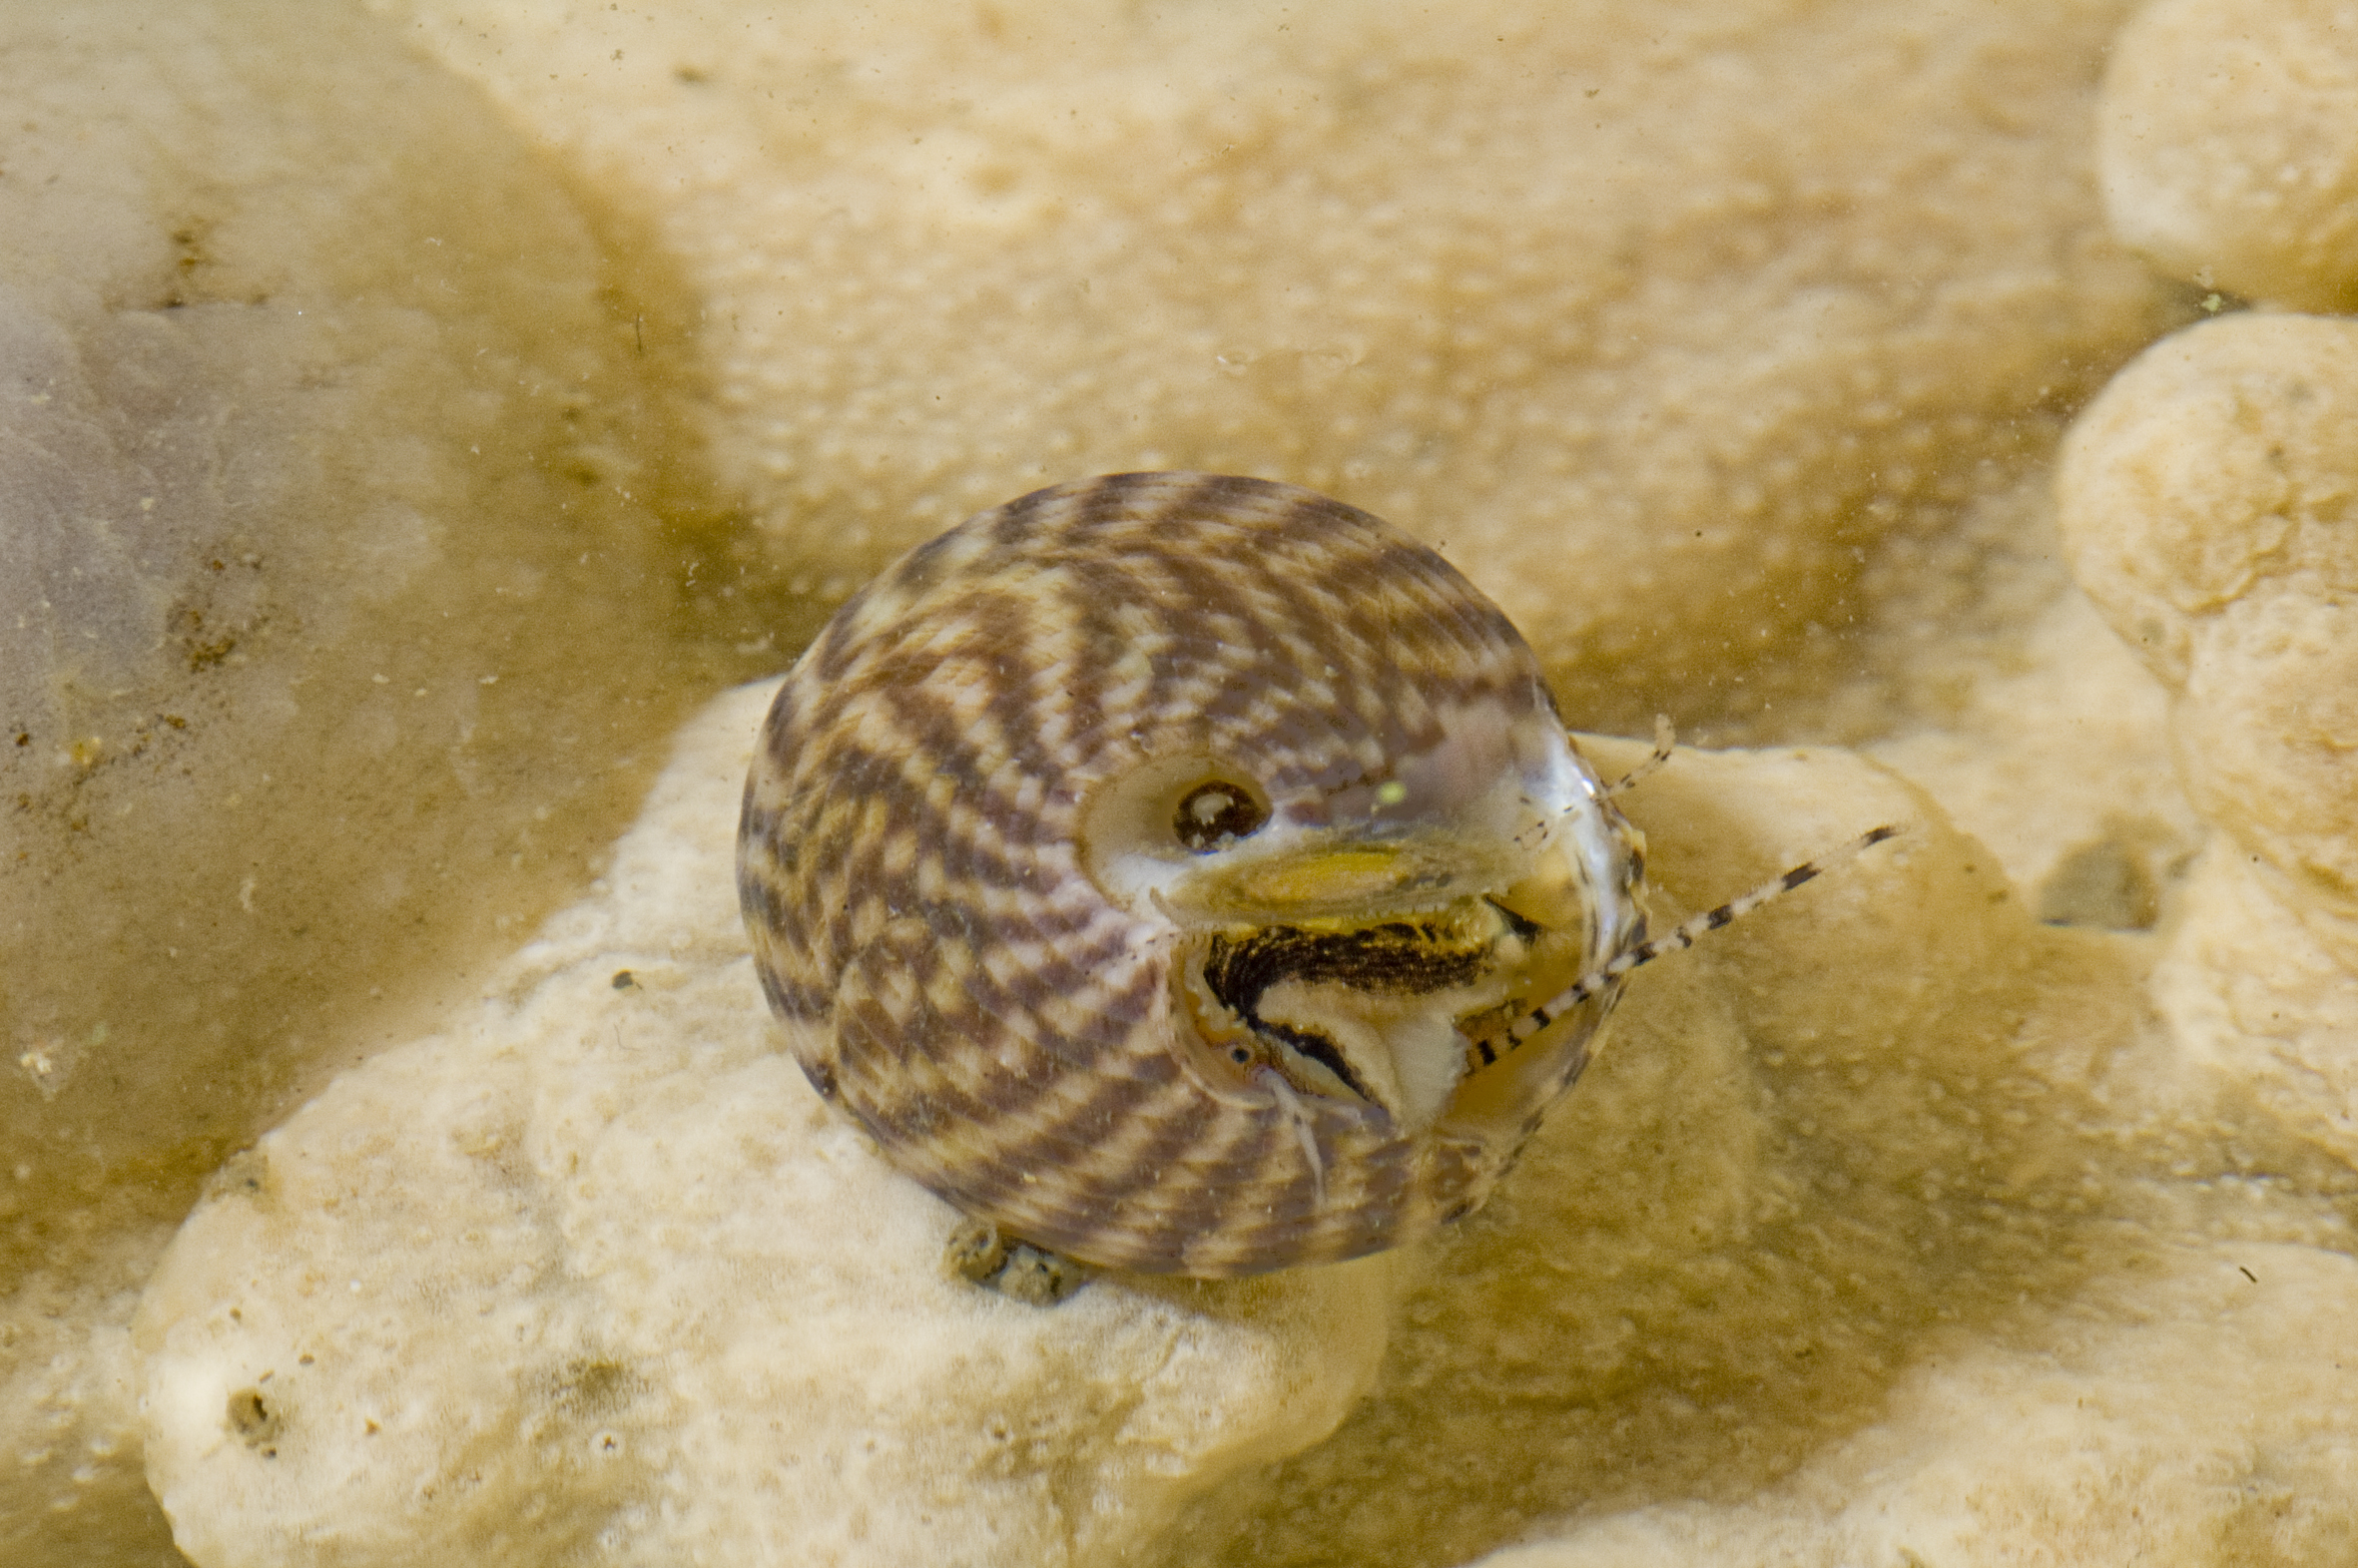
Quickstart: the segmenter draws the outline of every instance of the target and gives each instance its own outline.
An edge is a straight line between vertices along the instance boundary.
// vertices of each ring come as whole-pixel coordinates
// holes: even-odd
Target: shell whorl
[[[897,1165],[959,1207],[1022,1239],[1104,1266],[1218,1276],[1361,1256],[1419,1235],[1478,1204],[1544,1109],[1578,1073],[1610,988],[1496,1067],[1465,1072],[1464,1013],[1506,1013],[1641,939],[1632,837],[1564,737],[1533,656],[1503,615],[1438,555],[1368,514],[1282,483],[1188,474],[1134,474],[1050,488],[974,517],[905,557],[844,607],[789,674],[768,718],[745,794],[738,881],[763,987],[813,1085],[864,1123]]]

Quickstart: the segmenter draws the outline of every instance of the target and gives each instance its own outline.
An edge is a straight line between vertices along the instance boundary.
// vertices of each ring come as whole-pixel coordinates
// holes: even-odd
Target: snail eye
[[[1209,852],[1225,840],[1246,838],[1267,822],[1269,811],[1255,793],[1242,784],[1216,779],[1191,787],[1179,800],[1173,814],[1172,830],[1182,845],[1195,852]]]

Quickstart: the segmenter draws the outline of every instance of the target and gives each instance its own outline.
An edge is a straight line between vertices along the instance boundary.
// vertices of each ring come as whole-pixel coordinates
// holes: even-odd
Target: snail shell
[[[1048,488],[974,517],[914,551],[845,605],[788,676],[768,717],[744,796],[738,880],[762,986],[812,1084],[871,1131],[893,1163],[957,1207],[1015,1237],[1104,1267],[1216,1277],[1353,1258],[1411,1240],[1477,1207],[1551,1102],[1571,1086],[1616,992],[1608,983],[1529,1039],[1492,1051],[1506,1021],[1642,941],[1637,840],[1564,734],[1531,651],[1498,609],[1438,555],[1369,514],[1283,483],[1190,474],[1127,474]]]

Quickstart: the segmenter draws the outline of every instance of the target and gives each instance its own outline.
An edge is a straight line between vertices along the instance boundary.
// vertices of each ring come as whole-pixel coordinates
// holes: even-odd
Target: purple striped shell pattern
[[[1052,487],[978,515],[909,554],[844,606],[787,677],[766,722],[745,793],[737,872],[758,973],[791,1047],[817,1091],[868,1128],[896,1167],[1007,1236],[1104,1267],[1218,1277],[1359,1257],[1418,1237],[1479,1205],[1549,1104],[1571,1086],[1615,994],[1610,986],[1524,1043],[1504,1041],[1513,1015],[1642,940],[1637,841],[1563,732],[1533,656],[1501,612],[1437,554],[1372,515],[1284,483],[1196,474],[1125,474]]]

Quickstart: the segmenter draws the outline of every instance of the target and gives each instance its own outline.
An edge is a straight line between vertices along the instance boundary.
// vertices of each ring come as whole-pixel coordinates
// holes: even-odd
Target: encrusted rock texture
[[[2358,1550],[2358,12],[2318,0],[1937,8],[1900,0],[1519,6],[673,5],[640,12],[519,0],[272,4],[22,6],[0,18],[0,1557],[13,1563],[1514,1564],[2344,1563]],[[737,926],[728,847],[763,685],[868,573],[962,515],[1053,480],[1156,465],[1267,474],[1365,505],[1441,547],[1526,629],[1576,730],[1640,736],[1661,712],[1696,743],[1629,796],[1668,917],[1889,819],[1912,831],[1631,983],[1603,1056],[1485,1210],[1403,1256],[1220,1286],[1096,1277],[1054,1307],[983,1294],[942,1270],[955,1215],[890,1172],[778,1054]],[[1644,748],[1596,740],[1608,775]]]

